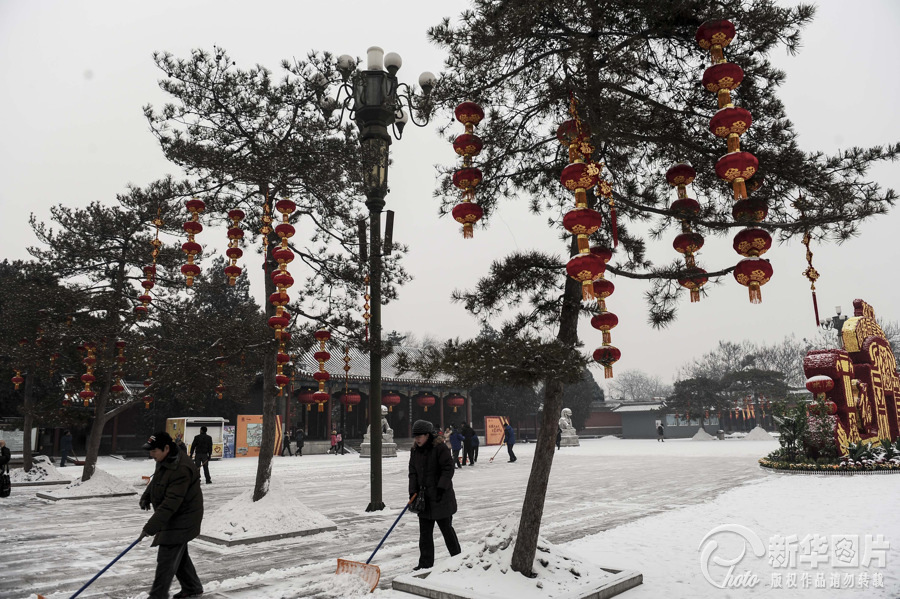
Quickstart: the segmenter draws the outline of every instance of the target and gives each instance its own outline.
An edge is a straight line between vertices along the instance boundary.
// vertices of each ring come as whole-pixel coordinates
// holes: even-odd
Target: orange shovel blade
[[[358,576],[364,580],[372,593],[377,588],[380,578],[380,568],[374,565],[338,558],[337,563],[337,568],[335,574],[350,574]]]

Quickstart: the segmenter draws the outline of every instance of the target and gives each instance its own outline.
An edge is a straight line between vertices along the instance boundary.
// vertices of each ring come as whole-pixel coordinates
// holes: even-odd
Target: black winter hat
[[[434,428],[431,422],[423,420],[418,420],[413,424],[412,430],[413,436],[424,434],[434,434]]]
[[[158,449],[162,450],[173,442],[171,437],[166,431],[161,431],[155,433],[149,437],[146,443],[142,447],[142,449],[147,450]]]

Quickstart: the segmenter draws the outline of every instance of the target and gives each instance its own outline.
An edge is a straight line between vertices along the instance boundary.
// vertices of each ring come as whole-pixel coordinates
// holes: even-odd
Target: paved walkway
[[[566,449],[556,454],[541,534],[555,544],[581,538],[661,511],[705,501],[734,486],[763,475],[756,466],[756,455],[693,455],[687,441],[662,445],[655,449],[641,444],[639,455],[627,455],[621,450],[629,441],[595,441],[617,446],[609,456],[595,447]],[[368,502],[368,461],[352,456],[276,457],[273,481],[296,493],[306,505],[326,515],[338,525],[337,532],[239,547],[226,548],[199,541],[192,542],[190,550],[202,581],[222,581],[220,596],[251,599],[259,586],[276,587],[298,577],[319,582],[306,587],[302,596],[322,596],[338,556],[364,562],[398,513],[396,509],[369,515],[364,510]],[[69,596],[137,537],[148,516],[138,508],[138,497],[52,502],[35,498],[36,489],[15,489],[12,498],[4,499],[0,532],[3,560],[0,599],[19,599],[38,592],[54,599]],[[461,509],[453,521],[463,545],[479,538],[502,517],[520,510],[535,445],[516,445],[520,459],[514,465],[498,459],[492,464],[484,447],[478,464],[455,473],[454,484]],[[156,553],[146,542],[130,552],[81,596],[123,599],[147,588],[152,577]],[[375,558],[383,573],[380,587],[387,589],[393,576],[410,571],[417,559],[417,526],[412,518],[406,518]],[[208,512],[254,484],[255,464],[252,473],[243,459],[239,469],[223,461],[212,465],[214,484],[203,488]],[[404,457],[384,461],[384,500],[390,507],[402,506],[407,496],[407,461]],[[117,467],[133,479],[136,467],[151,469],[149,462],[115,464],[109,459],[100,466],[118,476]],[[438,558],[445,550],[437,537]]]

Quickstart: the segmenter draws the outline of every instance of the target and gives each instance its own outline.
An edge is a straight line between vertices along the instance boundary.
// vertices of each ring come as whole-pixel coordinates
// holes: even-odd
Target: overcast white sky
[[[52,204],[84,205],[93,200],[112,201],[128,182],[143,185],[166,174],[181,175],[164,158],[142,115],[141,105],[167,100],[156,84],[160,74],[150,58],[153,50],[166,50],[184,58],[192,48],[224,47],[240,67],[260,63],[278,73],[281,58],[303,57],[310,48],[364,57],[367,47],[375,44],[404,57],[401,79],[413,84],[422,70],[440,71],[443,53],[426,42],[426,28],[465,9],[467,1],[377,3],[349,0],[340,3],[216,0],[132,2],[115,1],[3,0],[0,4],[0,113],[3,123],[0,150],[0,258],[27,258],[26,246],[36,243],[27,222],[30,211],[45,220]],[[556,232],[513,202],[503,205],[487,230],[478,227],[472,240],[463,240],[455,221],[436,218],[437,204],[431,195],[435,179],[434,163],[455,163],[454,151],[430,128],[408,128],[404,139],[394,144],[388,207],[396,211],[394,239],[411,247],[405,266],[415,278],[383,312],[384,327],[439,338],[475,335],[479,326],[461,307],[448,301],[452,289],[471,287],[494,260],[512,249],[538,247],[561,253]],[[820,1],[818,18],[804,33],[804,47],[796,58],[780,53],[772,58],[789,74],[781,94],[805,149],[832,152],[845,147],[892,143],[900,140],[900,121],[897,117],[900,3],[892,0]],[[729,278],[698,304],[682,301],[678,322],[659,332],[646,325],[645,283],[619,279],[607,306],[620,317],[612,339],[623,355],[615,370],[641,369],[669,380],[682,363],[714,347],[718,340],[778,340],[791,333],[804,337],[815,333],[802,245],[796,242],[769,251],[775,277],[763,289],[763,304],[750,305],[746,289]],[[896,278],[898,214],[894,212],[863,225],[860,236],[840,246],[814,246],[815,264],[822,276],[817,286],[821,315],[831,315],[837,304],[848,314],[854,297],[866,298],[881,319],[900,320],[900,285]],[[708,240],[700,259],[707,270],[737,261],[729,239]],[[885,187],[900,188],[900,164],[877,167],[871,176]],[[651,259],[667,263],[673,256],[673,232],[649,251]],[[601,343],[601,336],[585,322],[580,331],[590,351]],[[262,275],[251,267],[257,287]]]

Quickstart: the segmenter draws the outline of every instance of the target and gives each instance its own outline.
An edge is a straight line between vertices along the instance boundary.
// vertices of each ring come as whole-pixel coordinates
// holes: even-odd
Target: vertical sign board
[[[258,457],[262,440],[263,420],[263,415],[238,415],[235,434],[235,457]],[[282,442],[282,425],[280,416],[276,416],[276,435],[274,447],[274,455],[279,455]]]
[[[501,445],[504,434],[504,425],[508,422],[507,418],[499,416],[484,416],[485,426],[485,445],[489,446],[494,445]]]
[[[235,442],[236,426],[224,426],[223,433],[223,458],[235,458]]]

